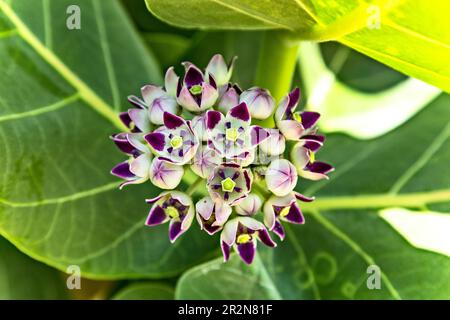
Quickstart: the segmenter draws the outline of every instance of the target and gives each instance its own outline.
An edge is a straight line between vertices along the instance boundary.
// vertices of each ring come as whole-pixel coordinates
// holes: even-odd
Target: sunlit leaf
[[[148,7],[153,14],[167,22],[181,27],[211,29],[243,29],[247,30],[274,29],[286,30],[298,38],[310,40],[337,40],[350,47],[405,73],[450,92],[450,68],[447,62],[450,52],[450,43],[449,22],[445,13],[450,11],[450,2],[443,0],[431,1],[425,0],[377,0],[373,1],[343,0],[330,1],[316,0],[285,0],[277,1],[263,0],[259,1],[247,0],[195,0],[184,3],[181,9],[178,0],[146,0]]]

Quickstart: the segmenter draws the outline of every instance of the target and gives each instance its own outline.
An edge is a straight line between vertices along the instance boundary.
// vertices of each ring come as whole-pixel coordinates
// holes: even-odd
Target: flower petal
[[[250,129],[250,143],[252,146],[256,146],[270,137],[270,132],[267,130],[259,126],[251,126]]]
[[[162,224],[168,221],[169,219],[162,207],[156,204],[151,208],[145,224],[148,226],[154,226]]]
[[[301,112],[302,124],[306,130],[314,126],[317,122],[320,117],[320,113],[307,111]]]
[[[291,204],[288,214],[284,217],[281,217],[280,215],[280,219],[287,221],[294,224],[304,224],[304,220],[305,221],[302,213],[299,207],[296,202],[295,202]]]
[[[277,220],[276,219],[273,229],[270,231],[272,231],[279,237],[281,241],[284,240],[285,236],[285,231],[281,223]]]
[[[221,157],[215,150],[205,147],[201,147],[195,155],[193,162],[191,166],[192,171],[201,177],[207,179],[214,169],[216,167],[223,161]]]
[[[179,80],[179,78],[175,72],[174,69],[174,67],[170,67],[167,71],[165,75],[165,88],[167,93],[173,97],[175,97]]]
[[[110,137],[114,142],[119,149],[123,152],[130,155],[135,151],[135,147],[128,141],[127,137],[127,133],[120,133],[110,136]]]
[[[277,121],[277,126],[287,140],[297,140],[301,138],[305,131],[304,127],[303,126],[300,122],[293,120],[282,120],[278,122]]]
[[[200,109],[199,111],[207,109],[213,106],[216,102],[218,98],[218,92],[216,88],[214,86],[204,82],[202,85],[202,92],[200,105]]]
[[[216,53],[211,59],[206,68],[205,73],[208,74],[212,74],[216,81],[218,86],[222,86],[229,82],[232,72],[234,64],[236,57],[233,58],[229,67],[226,63],[222,55]]]
[[[292,163],[285,159],[279,159],[272,161],[267,170],[265,179],[267,184],[268,189],[273,193],[278,196],[284,196],[290,193],[295,187],[297,183],[298,178],[297,171]]]
[[[178,105],[174,97],[167,95],[162,96],[156,99],[150,104],[148,109],[150,121],[155,124],[160,125],[164,123],[163,116],[164,112],[175,114],[178,112]]]
[[[128,113],[129,112],[121,112],[119,115],[119,117],[122,123],[128,128],[132,127],[131,126],[131,123],[132,121]]]
[[[284,153],[285,149],[285,145],[286,145],[284,136],[281,133],[278,129],[269,129],[270,136],[259,144],[259,148],[266,154],[274,156],[280,155]]]
[[[204,197],[197,202],[195,206],[197,214],[198,214],[205,220],[209,220],[214,210],[215,203],[213,201],[210,197]]]
[[[244,103],[240,103],[240,104],[230,109],[229,114],[230,116],[242,121],[246,122],[250,122],[250,114],[247,105]]]
[[[239,104],[239,95],[234,87],[229,87],[225,92],[220,99],[218,103],[218,110],[226,114],[231,108]]]
[[[226,223],[223,230],[221,234],[221,242],[225,242],[228,246],[232,246],[235,242],[236,239],[237,229],[239,221],[237,218],[231,220]]]
[[[147,110],[141,109],[137,109],[133,108],[128,111],[130,119],[134,122],[135,126],[142,132],[149,132],[150,130],[150,120],[148,116]]]
[[[310,154],[309,150],[304,147],[302,143],[298,143],[292,148],[291,153],[291,158],[293,163],[297,170],[298,171],[299,171],[303,170],[310,161]]]
[[[303,144],[303,147],[312,151],[315,152],[322,146],[325,140],[325,137],[322,135],[306,135],[301,137],[300,142],[304,143]]]
[[[212,130],[223,120],[223,116],[221,112],[220,112],[212,110],[206,112],[206,126],[208,130]]]
[[[260,197],[256,194],[251,192],[248,196],[237,205],[235,206],[235,210],[238,214],[247,216],[251,216],[255,214],[260,210],[262,205],[262,201]]]
[[[143,178],[147,178],[149,174],[151,162],[151,157],[152,157],[150,153],[146,153],[139,155],[137,158],[133,159],[130,163],[130,170],[135,176]]]
[[[150,169],[150,180],[153,184],[159,188],[164,189],[173,189],[177,187],[181,181],[184,171],[183,166],[176,165],[166,160],[159,158],[155,158],[152,163]]]
[[[182,230],[181,225],[182,227],[182,223],[173,219],[171,219],[169,226],[169,239],[171,243],[174,243],[185,231],[186,230]]]
[[[221,248],[223,255],[224,258],[224,262],[226,262],[228,261],[230,256],[230,252],[231,246],[226,243],[225,241],[221,241]]]
[[[135,178],[135,176],[130,170],[130,166],[129,161],[125,161],[121,163],[120,163],[114,167],[111,171],[111,174],[123,179],[128,179]]]
[[[153,132],[148,134],[144,137],[151,147],[157,151],[162,151],[164,150],[165,140],[165,135],[159,132]]]
[[[248,241],[248,242],[240,244],[237,245],[237,250],[239,254],[243,261],[247,264],[251,264],[255,256],[256,250],[256,241]]]
[[[189,88],[195,85],[199,85],[204,81],[204,77],[200,70],[192,64],[186,64],[188,67],[185,75],[184,82]]]
[[[201,111],[199,105],[193,97],[188,88],[183,86],[177,96],[177,102],[183,107],[188,110],[193,112],[197,112]]]
[[[275,101],[268,91],[257,87],[253,87],[243,92],[240,97],[240,103],[245,102],[249,109],[252,118],[259,119],[266,119],[271,116],[275,108]]]
[[[163,89],[162,87],[151,85],[146,85],[141,88],[141,93],[146,105],[148,106],[149,105],[157,98],[164,96],[166,93]]]
[[[263,229],[259,230],[258,233],[258,239],[267,246],[271,247],[275,247],[277,246],[276,244],[271,238],[268,232],[264,227]]]
[[[174,114],[168,112],[164,112],[163,117],[163,121],[165,126],[169,129],[175,129],[185,124],[186,124],[185,120],[182,118]]]
[[[313,162],[315,163],[309,163],[306,167],[309,171],[324,174],[326,174],[333,171],[334,169],[334,167],[329,164],[323,162],[317,161]]]

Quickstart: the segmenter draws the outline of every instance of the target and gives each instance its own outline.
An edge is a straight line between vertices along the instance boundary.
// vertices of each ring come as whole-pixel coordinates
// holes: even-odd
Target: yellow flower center
[[[233,191],[236,184],[230,177],[227,178],[221,181],[222,189],[225,192],[231,192]]]
[[[170,216],[171,218],[175,219],[179,218],[179,212],[175,207],[171,206],[170,206],[165,209],[166,214]]]
[[[309,153],[310,159],[310,163],[314,163],[315,161],[315,154],[314,152],[310,150]]]
[[[182,146],[183,142],[183,141],[182,137],[178,136],[174,136],[170,141],[170,145],[175,149],[176,149]]]
[[[287,207],[283,208],[280,212],[280,216],[282,217],[285,217],[289,214],[290,208],[291,207]]]
[[[251,240],[251,236],[248,234],[242,234],[238,236],[236,242],[239,244],[243,244],[249,242]]]
[[[299,112],[295,112],[293,115],[293,118],[297,121],[301,123],[302,121],[302,117],[300,113]]]
[[[237,129],[235,128],[230,128],[226,129],[226,139],[232,141],[236,141],[238,138],[239,137],[239,133]]]
[[[196,85],[192,86],[189,90],[193,95],[197,95],[201,93],[202,91],[202,86],[200,85]]]

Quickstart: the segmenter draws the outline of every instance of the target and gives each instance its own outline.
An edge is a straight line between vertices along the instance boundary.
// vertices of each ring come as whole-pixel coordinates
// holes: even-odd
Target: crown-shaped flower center
[[[301,112],[295,112],[294,114],[293,112],[293,117],[297,122],[301,123],[302,121],[302,117],[300,113]]]
[[[227,177],[227,178],[221,181],[222,189],[225,192],[232,192],[234,189],[236,185],[236,181],[235,183],[230,177]]]
[[[176,149],[182,146],[183,144],[183,138],[180,136],[174,136],[170,141],[170,145],[175,149]]]
[[[174,206],[170,206],[165,209],[166,214],[170,216],[172,219],[176,219],[179,218],[179,212]]]
[[[238,139],[239,135],[239,133],[237,129],[233,127],[231,128],[226,129],[225,136],[226,134],[226,139],[234,142],[235,141]]]
[[[243,244],[248,242],[252,239],[250,235],[248,234],[242,234],[237,237],[236,242],[239,244]]]
[[[290,209],[290,207],[285,207],[280,211],[279,215],[282,217],[286,217],[289,213]]]
[[[192,86],[189,90],[193,95],[197,95],[202,93],[202,86],[200,85],[196,85]]]
[[[310,163],[314,163],[315,161],[315,154],[314,152],[310,150],[309,153],[310,159]]]

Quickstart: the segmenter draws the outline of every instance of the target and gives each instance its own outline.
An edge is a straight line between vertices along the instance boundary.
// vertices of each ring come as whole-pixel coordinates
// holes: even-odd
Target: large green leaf
[[[0,237],[0,300],[33,299],[67,299],[66,284],[64,279],[58,271],[33,260],[17,250],[14,246],[4,239]]]
[[[149,9],[158,17],[169,23],[182,27],[214,29],[275,29],[286,30],[303,39],[316,40],[337,40],[398,70],[450,92],[450,68],[447,62],[450,52],[450,43],[449,24],[446,14],[450,9],[450,2],[443,0],[430,1],[426,0],[339,0],[331,2],[319,0],[284,0],[278,1],[262,0],[258,1],[248,0],[195,0],[184,3],[181,10],[178,0],[146,0]]]
[[[340,134],[329,135],[326,146],[318,155],[319,159],[333,163],[337,169],[329,181],[307,183],[301,180],[298,185],[298,191],[318,197],[313,203],[302,205],[306,214],[306,224],[302,226],[287,226],[287,238],[275,249],[259,248],[263,267],[250,271],[256,275],[264,272],[265,277],[255,277],[259,294],[271,299],[275,293],[286,299],[330,299],[349,298],[374,299],[378,298],[395,299],[450,299],[450,257],[414,247],[395,230],[401,227],[392,228],[378,213],[380,208],[400,207],[450,213],[450,113],[450,95],[441,95],[419,114],[393,132],[372,141],[359,141]],[[200,298],[210,294],[210,298],[224,298],[236,294],[236,298],[241,298],[245,294],[227,286],[230,273],[235,273],[243,280],[249,272],[237,263],[229,265],[217,261],[193,269],[187,272],[177,286],[178,298]],[[381,290],[369,290],[366,284],[369,275],[367,269],[369,265],[377,265],[382,273]],[[427,224],[427,231],[440,230],[440,226]],[[436,249],[422,244],[421,247],[436,251]],[[252,298],[258,293],[246,293]],[[262,290],[269,287],[277,289]]]
[[[150,282],[139,282],[128,285],[115,294],[111,299],[118,300],[174,300],[174,288],[166,284]]]
[[[133,186],[122,191],[117,190],[118,181],[108,173],[112,166],[124,158],[107,137],[119,130],[116,112],[127,107],[126,96],[139,92],[140,87],[147,83],[161,83],[161,73],[152,56],[138,38],[118,1],[86,0],[50,0],[34,1],[18,0],[10,1],[0,0],[0,146],[0,163],[3,171],[0,177],[0,233],[28,255],[62,270],[73,264],[80,265],[83,277],[105,278],[162,277],[176,274],[203,258],[209,249],[204,246],[216,246],[215,242],[205,241],[208,237],[193,231],[172,246],[167,239],[167,226],[150,229],[143,226],[149,207],[143,200],[159,192],[149,185]],[[65,8],[75,4],[81,7],[81,30],[67,30]]]

